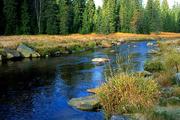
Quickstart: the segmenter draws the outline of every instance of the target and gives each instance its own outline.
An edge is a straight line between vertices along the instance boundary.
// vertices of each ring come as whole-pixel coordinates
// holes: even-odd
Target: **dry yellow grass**
[[[168,39],[179,39],[180,37],[180,33],[171,33],[163,32],[159,34],[152,34],[148,35],[140,34],[122,33],[115,33],[107,35],[99,34],[92,33],[92,34],[83,35],[79,34],[63,35],[22,35],[16,36],[18,35],[12,36],[0,36],[0,42],[1,46],[6,47],[14,47],[18,44],[22,42],[53,42],[58,43],[56,42],[63,44],[61,45],[72,43],[78,43],[92,41],[98,41],[105,40],[109,41],[116,40],[128,40],[132,39],[136,40],[145,39],[157,39],[161,38]]]

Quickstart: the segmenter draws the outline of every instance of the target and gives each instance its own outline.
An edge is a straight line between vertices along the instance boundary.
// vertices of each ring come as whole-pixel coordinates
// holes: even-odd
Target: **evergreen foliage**
[[[21,10],[21,33],[24,34],[30,34],[30,17],[28,11],[29,13],[28,8],[27,0],[23,0],[23,2]]]
[[[82,32],[84,34],[93,32],[93,25],[94,27],[93,21],[94,17],[93,19],[95,11],[95,5],[93,0],[88,0],[83,14],[82,29],[81,33]]]
[[[97,33],[107,34],[117,32],[121,32],[140,33],[147,34],[153,32],[158,33],[162,31],[169,32],[180,32],[180,4],[174,4],[173,8],[170,8],[167,0],[162,0],[162,3],[160,5],[160,0],[147,0],[146,6],[143,5],[143,0],[103,0],[103,4],[102,7],[96,7],[94,1],[95,0],[0,0],[0,35],[29,34],[62,34],[81,33],[85,34],[94,32]]]

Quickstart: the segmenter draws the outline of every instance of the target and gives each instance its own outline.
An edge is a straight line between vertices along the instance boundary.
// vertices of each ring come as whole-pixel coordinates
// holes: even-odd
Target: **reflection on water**
[[[34,59],[32,60],[26,59],[22,61],[10,62],[5,63],[0,66],[0,119],[5,120],[93,120],[103,120],[103,116],[102,112],[88,112],[80,111],[68,106],[67,101],[72,98],[90,95],[90,94],[86,92],[87,89],[97,87],[101,85],[104,81],[104,77],[105,65],[97,65],[91,62],[91,59],[97,57],[106,57],[108,56],[111,60],[111,64],[115,64],[116,54],[109,52],[113,49],[98,49],[96,50],[72,55],[64,57],[43,59]],[[125,55],[130,54],[134,54],[133,61],[136,65],[134,70],[143,70],[143,65],[145,60],[149,57],[147,51],[152,48],[147,46],[147,42],[139,42],[137,43],[126,43],[118,47],[113,48],[116,52]]]

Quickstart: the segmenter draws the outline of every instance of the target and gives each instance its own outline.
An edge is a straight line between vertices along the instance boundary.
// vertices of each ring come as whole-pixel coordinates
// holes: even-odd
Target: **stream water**
[[[117,47],[110,48],[106,49],[98,49],[91,51],[87,51],[82,53],[74,54],[66,56],[54,58],[40,59],[25,59],[21,61],[10,61],[6,63],[0,63],[0,120],[104,120],[104,116],[101,111],[97,112],[90,112],[80,111],[71,107],[66,103],[72,98],[73,98],[91,95],[86,90],[90,88],[94,88],[99,86],[103,83],[105,78],[104,74],[106,66],[107,65],[103,64],[98,65],[90,61],[94,58],[105,57],[109,57],[111,60],[111,64],[113,64],[116,58],[116,54],[109,51],[113,50],[123,55],[136,54],[133,58],[133,63],[137,63],[133,70],[137,71],[142,71],[144,63],[151,55],[147,54],[150,49],[155,49],[151,46],[147,46],[147,41],[142,41],[140,42],[133,42],[125,43]]]

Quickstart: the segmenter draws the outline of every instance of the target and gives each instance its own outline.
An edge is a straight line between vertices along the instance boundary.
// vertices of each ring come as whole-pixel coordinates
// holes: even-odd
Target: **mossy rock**
[[[176,106],[177,107],[157,107],[154,111],[151,117],[152,120],[179,120],[180,116],[180,107]]]
[[[40,54],[36,52],[36,51],[29,47],[24,44],[20,44],[17,48],[17,51],[20,52],[23,57],[28,58],[32,57],[33,58],[40,57]]]
[[[99,107],[100,103],[97,97],[95,95],[93,96],[84,97],[78,98],[72,98],[68,103],[69,105],[76,108],[80,110],[87,111],[91,111],[95,110]]]
[[[144,70],[146,71],[153,72],[159,72],[165,70],[165,68],[162,62],[160,61],[153,60],[151,61],[147,61],[144,66]]]
[[[4,49],[2,53],[2,56],[6,58],[4,59],[12,59],[21,58],[21,56],[19,52],[13,49],[5,48]]]

